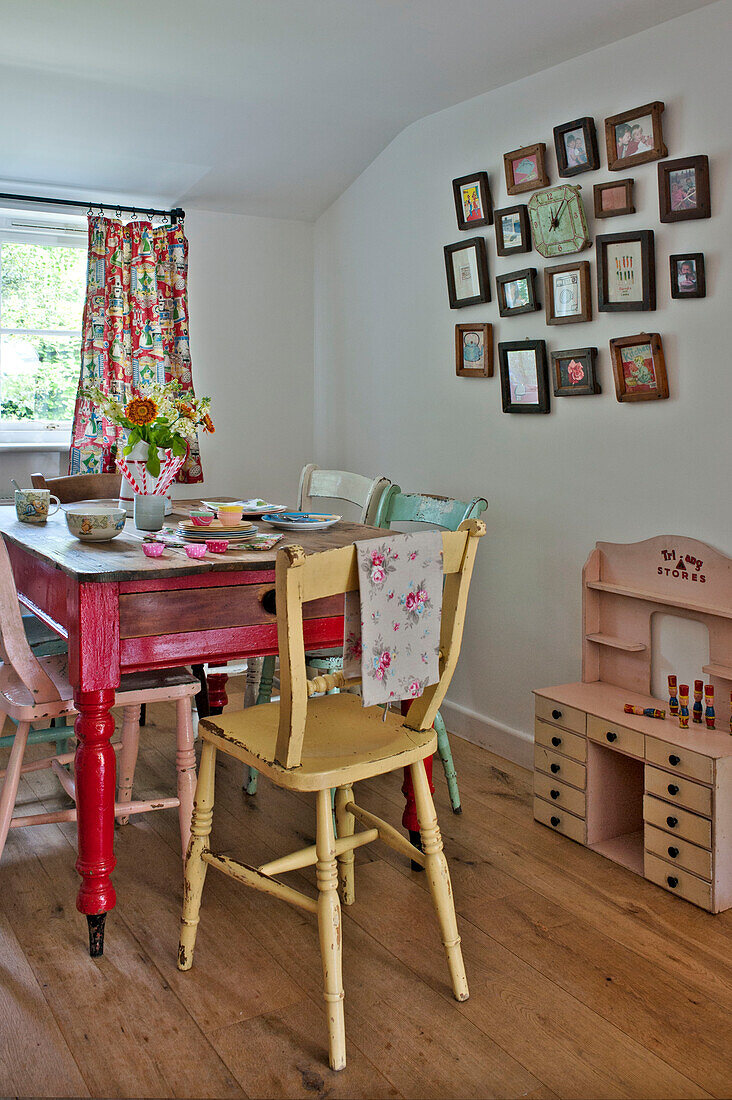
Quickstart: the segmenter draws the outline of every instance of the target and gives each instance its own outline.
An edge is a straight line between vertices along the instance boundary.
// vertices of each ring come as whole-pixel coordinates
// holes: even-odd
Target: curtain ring
[[[87,211],[87,215],[88,217],[92,217],[93,215],[93,211],[91,203],[90,203]]]
[[[118,203],[116,209],[115,214],[118,220],[121,220],[122,216],[122,212],[120,207]]]
[[[102,204],[100,202],[99,207],[99,216],[102,217],[104,216],[104,208]]]

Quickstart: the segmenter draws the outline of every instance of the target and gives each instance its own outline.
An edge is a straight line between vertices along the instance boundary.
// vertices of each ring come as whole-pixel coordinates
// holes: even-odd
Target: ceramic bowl
[[[81,506],[71,506],[65,510],[66,523],[70,532],[82,541],[107,541],[113,539],[123,531],[126,517],[125,509],[103,505],[95,506],[88,504]]]
[[[194,526],[203,527],[210,525],[214,518],[213,513],[207,510],[192,510],[189,514],[191,520]]]
[[[229,542],[225,539],[206,539],[205,546],[211,553],[224,553],[228,550]]]
[[[143,543],[142,549],[144,554],[148,557],[153,558],[158,558],[162,557],[164,547],[162,543],[154,542]]]
[[[241,504],[234,505],[232,504],[221,504],[218,508],[218,519],[222,526],[229,527],[234,527],[239,525],[242,521],[243,509]]]
[[[200,559],[204,557],[207,551],[207,544],[196,544],[194,545],[185,546],[185,551],[188,557],[194,559]]]

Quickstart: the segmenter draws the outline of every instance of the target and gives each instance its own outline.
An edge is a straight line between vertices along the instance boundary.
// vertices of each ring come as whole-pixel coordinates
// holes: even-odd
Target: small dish
[[[200,559],[204,557],[207,551],[207,544],[194,544],[185,546],[185,551],[188,557],[194,559]]]
[[[207,539],[204,545],[205,549],[213,553],[224,553],[228,550],[229,544],[228,540],[219,538],[214,539]],[[196,546],[186,546],[186,552],[200,548]]]
[[[162,557],[164,548],[163,544],[156,542],[144,542],[142,546],[143,552],[148,558],[158,558]]]
[[[262,516],[263,521],[276,528],[295,531],[322,530],[329,528],[342,519],[340,515],[331,514],[296,512],[286,512],[282,515],[271,513]]]
[[[208,510],[193,510],[189,513],[189,517],[195,527],[208,527],[212,522],[214,518],[213,513]]]

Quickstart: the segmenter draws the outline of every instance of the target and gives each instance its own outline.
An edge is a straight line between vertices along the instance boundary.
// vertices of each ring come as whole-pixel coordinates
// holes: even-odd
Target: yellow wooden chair
[[[211,865],[244,884],[317,914],[329,1031],[329,1062],[334,1071],[346,1066],[341,951],[341,901],[347,905],[355,901],[353,849],[379,839],[426,868],[456,1000],[467,1000],[468,992],[447,864],[423,762],[436,751],[434,719],[452,677],[460,649],[469,586],[478,540],[487,530],[481,520],[473,519],[442,535],[445,580],[440,641],[440,680],[414,702],[407,717],[376,707],[363,709],[360,697],[347,693],[325,695],[321,692],[350,685],[342,670],[307,681],[303,635],[303,602],[359,589],[355,547],[345,547],[306,557],[300,547],[286,547],[277,555],[276,594],[280,664],[280,701],[201,720],[198,727],[203,744],[185,872],[185,888],[178,961],[179,970],[191,969],[206,870]],[[209,844],[213,814],[215,761],[218,749],[265,773],[276,786],[316,794],[316,844],[255,868],[211,851]],[[411,772],[424,852],[413,846],[393,827],[354,803],[353,783],[405,767]],[[318,901],[278,881],[276,875],[316,865]],[[334,837],[330,790],[335,787],[338,840]],[[365,830],[356,834],[357,821]]]

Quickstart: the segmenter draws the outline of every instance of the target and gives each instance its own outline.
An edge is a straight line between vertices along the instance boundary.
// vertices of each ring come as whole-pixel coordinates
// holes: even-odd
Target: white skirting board
[[[533,759],[534,741],[533,734],[514,729],[501,723],[493,721],[458,704],[445,700],[440,709],[448,731],[528,769],[533,769]]]

